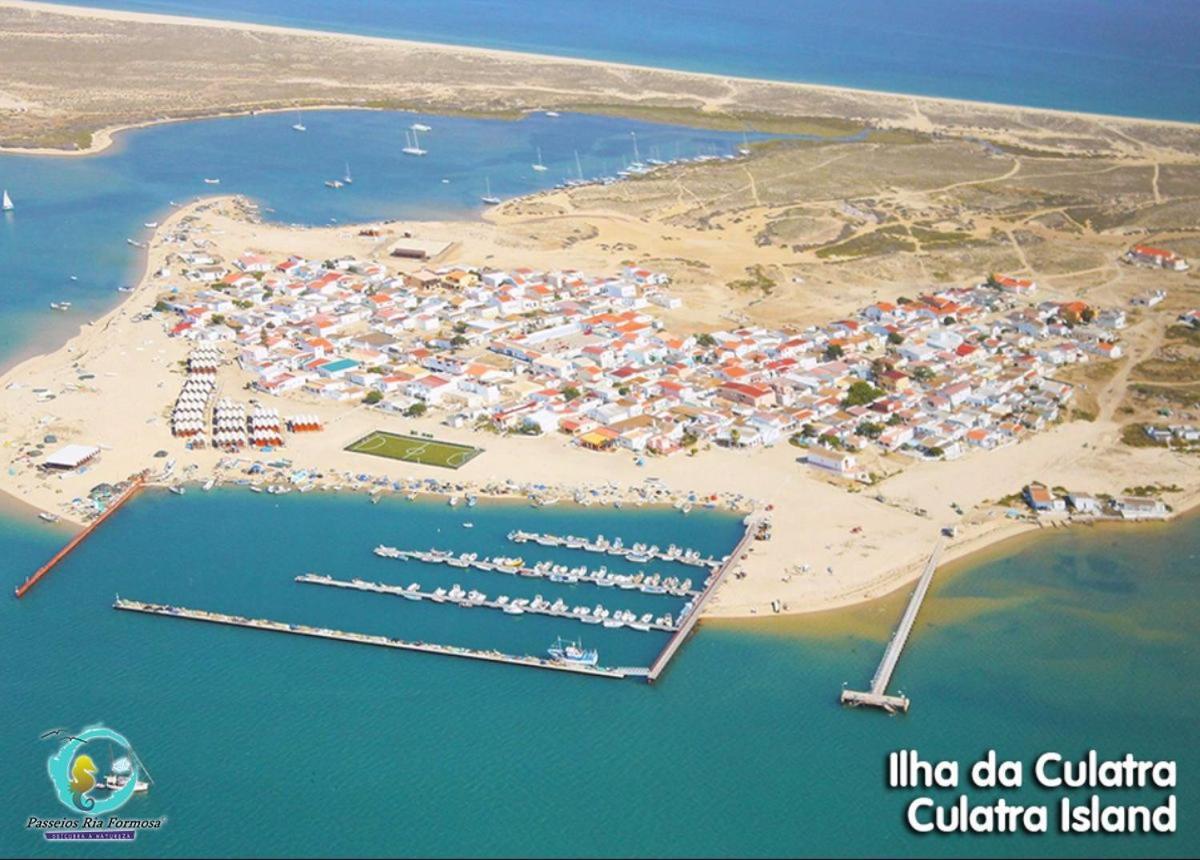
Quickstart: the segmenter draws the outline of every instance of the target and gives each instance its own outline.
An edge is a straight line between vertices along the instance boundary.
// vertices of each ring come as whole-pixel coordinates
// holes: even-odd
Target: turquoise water
[[[304,114],[305,134],[292,131],[293,114],[269,114],[162,125],[121,134],[118,147],[93,157],[73,158],[0,155],[0,187],[8,189],[18,208],[0,216],[0,367],[30,353],[54,348],[86,320],[105,312],[118,301],[117,287],[138,280],[142,254],[125,239],[146,240],[151,231],[143,226],[170,212],[169,201],[186,202],[200,195],[242,193],[261,201],[266,219],[287,223],[323,224],[396,218],[425,219],[477,217],[489,177],[494,195],[508,197],[536,192],[576,174],[576,151],[585,176],[612,175],[633,159],[634,134],[641,157],[673,158],[734,152],[744,139],[738,134],[582,115],[530,116],[518,121],[483,120],[373,111],[315,111]],[[429,154],[421,159],[400,154],[406,128],[417,121],[434,127],[420,139]],[[341,177],[348,161],[356,182],[336,192],[324,187],[324,180]],[[49,309],[51,301],[72,301],[72,311],[63,314]],[[541,174],[531,170],[539,148],[549,169]],[[205,185],[204,178],[220,178],[220,185]]]
[[[119,850],[132,856],[206,854],[720,854],[1183,855],[1196,852],[1198,690],[1190,681],[1200,669],[1195,572],[1200,549],[1200,519],[1148,531],[1092,531],[1055,535],[937,583],[896,679],[916,704],[906,718],[840,709],[834,702],[842,682],[866,683],[899,608],[892,606],[749,629],[706,623],[657,685],[586,678],[115,612],[113,594],[417,638],[534,651],[556,634],[582,634],[606,657],[637,662],[658,649],[659,637],[295,584],[290,577],[307,569],[400,582],[467,582],[464,572],[376,559],[368,550],[377,542],[509,551],[503,532],[514,526],[664,538],[722,552],[738,535],[737,520],[708,513],[582,511],[501,505],[452,512],[443,505],[389,500],[372,507],[363,496],[272,497],[232,491],[143,496],[121,512],[23,601],[0,600],[5,662],[0,756],[6,762],[0,853],[62,854],[22,828],[25,816],[58,814],[43,767],[50,746],[36,738],[45,729],[103,720],[130,737],[156,780],[151,793],[124,808],[131,816],[168,816],[165,828]],[[1170,837],[925,837],[910,836],[901,820],[908,794],[882,788],[886,753],[911,746],[925,757],[972,759],[989,747],[1028,763],[1043,749],[1178,759],[1181,833]],[[63,535],[8,517],[0,520],[11,585],[50,554]],[[478,573],[482,590],[515,592],[517,579]],[[619,603],[612,591],[579,585],[569,594],[602,593],[608,606]],[[114,854],[76,845],[71,855]],[[547,597],[570,587],[540,583]]]
[[[554,0],[363,0],[337,4],[314,0],[98,0],[85,5],[263,23],[606,60],[697,71],[1131,116],[1200,121],[1200,63],[1195,46],[1200,27],[1200,5],[1190,0],[1054,0],[924,0],[915,4],[881,0],[759,0],[747,4],[720,0]]]

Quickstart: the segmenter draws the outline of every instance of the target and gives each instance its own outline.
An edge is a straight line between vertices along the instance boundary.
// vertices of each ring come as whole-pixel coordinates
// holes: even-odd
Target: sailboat
[[[343,184],[350,185],[348,184],[353,184],[353,180],[349,166],[346,161],[344,175],[342,179]]]
[[[302,121],[302,114],[299,110],[297,113],[297,122],[292,125],[291,128],[296,131],[300,132],[304,132],[307,130],[305,126]]]
[[[631,136],[633,144],[634,157],[634,161],[628,165],[626,169],[630,173],[635,175],[647,172],[648,168],[641,160],[635,132],[631,132]]]
[[[110,743],[110,761],[109,774],[106,776],[102,787],[111,792],[117,792],[126,786],[132,777],[134,781],[134,793],[147,793],[153,780],[138,756],[132,749],[128,749],[128,754],[120,757],[114,757],[112,745]],[[135,763],[137,767],[136,777],[134,773],[134,767]]]
[[[482,202],[487,205],[496,205],[502,202],[499,197],[493,196],[490,186],[490,177],[485,178],[486,188],[486,194],[481,199]]]
[[[406,131],[406,140],[407,146],[403,148],[402,152],[409,155],[419,156],[423,156],[427,154],[426,150],[420,148],[417,129],[411,129],[411,135]]]
[[[533,170],[539,172],[543,172],[547,170],[547,166],[543,162],[540,146],[537,149],[537,162],[531,166]]]
[[[743,156],[748,156],[751,154],[751,150],[749,146],[747,134],[743,130],[743,145],[737,149],[737,154]]]
[[[432,130],[431,126],[421,123],[414,123],[409,127],[415,132],[428,132]]]
[[[0,201],[0,210],[5,211],[12,211],[15,207],[12,200],[7,191],[7,189],[4,189],[2,197],[2,201]]]

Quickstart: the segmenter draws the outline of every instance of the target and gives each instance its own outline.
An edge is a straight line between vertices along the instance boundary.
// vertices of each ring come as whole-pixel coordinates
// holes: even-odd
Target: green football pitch
[[[348,445],[345,450],[420,464],[457,469],[479,454],[483,450],[474,447],[379,431],[375,431]]]

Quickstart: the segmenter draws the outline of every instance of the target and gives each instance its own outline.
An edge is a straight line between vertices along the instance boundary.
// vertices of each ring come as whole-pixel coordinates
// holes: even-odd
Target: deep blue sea
[[[291,577],[312,570],[430,588],[457,582],[485,591],[658,607],[673,599],[378,559],[369,551],[377,542],[511,553],[505,531],[517,527],[670,540],[721,553],[739,533],[737,519],[705,512],[534,509],[515,503],[452,511],[443,504],[390,499],[373,506],[361,495],[271,497],[234,489],[206,494],[194,489],[184,497],[147,493],[118,514],[23,600],[0,599],[5,670],[0,674],[0,753],[8,776],[0,785],[0,853],[45,856],[258,855],[779,855],[1188,855],[1200,848],[1197,783],[1200,643],[1196,628],[1200,520],[1146,530],[1090,530],[1049,536],[964,572],[940,574],[895,681],[915,702],[907,717],[840,709],[835,700],[842,683],[866,684],[901,606],[895,599],[846,613],[752,626],[704,623],[657,685],[574,676],[117,612],[109,607],[115,595],[368,632],[537,654],[556,635],[580,635],[610,662],[643,662],[661,646],[662,636],[296,584]],[[1028,766],[1042,750],[1177,759],[1180,832],[1173,837],[914,837],[903,825],[903,809],[915,792],[884,789],[884,757],[902,747],[967,763],[991,748]],[[28,815],[59,815],[44,768],[53,747],[40,733],[101,719],[129,737],[156,782],[121,814],[168,818],[164,828],[124,847],[50,846],[22,828]],[[0,518],[9,585],[37,566],[65,538],[61,529]],[[525,546],[521,554],[586,564],[596,556]],[[1013,802],[1055,802],[1055,797],[1029,789],[1007,794]],[[1147,790],[1135,801],[1156,806],[1164,792]]]
[[[979,0],[757,0],[747,3],[706,0],[361,0],[337,4],[323,0],[100,0],[82,5],[262,23],[623,62],[687,70],[1140,117],[1200,121],[1200,4],[1192,0]]]

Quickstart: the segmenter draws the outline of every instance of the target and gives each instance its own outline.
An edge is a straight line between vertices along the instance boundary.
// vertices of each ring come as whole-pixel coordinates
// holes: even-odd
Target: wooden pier
[[[99,527],[107,519],[144,487],[144,476],[139,476],[114,500],[110,503],[100,515],[78,533],[47,562],[32,574],[15,589],[15,595],[19,600],[34,586]]]
[[[921,606],[930,586],[943,546],[943,540],[939,538],[908,603],[895,632],[873,677],[870,691],[866,692],[843,689],[840,698],[842,704],[853,706],[865,705],[881,708],[890,712],[900,711],[907,712],[911,701],[905,696],[893,696],[886,693],[898,661],[912,629]]]
[[[433,593],[382,583],[359,580],[344,581],[323,575],[309,573],[296,576],[295,582],[400,596],[411,600],[444,603],[468,608],[475,607],[503,610],[511,603],[485,599],[471,600],[465,594],[453,598],[447,594],[437,595]],[[534,614],[585,623],[582,617],[574,614],[569,610],[554,610],[548,602],[545,607],[521,606],[522,612],[513,614]],[[675,632],[679,625],[668,625],[652,621],[644,623],[645,629],[663,632]],[[615,627],[639,630],[623,620],[619,625],[609,625],[610,629]]]
[[[115,609],[245,628],[363,644],[498,663],[544,669],[605,678],[620,678],[646,671],[635,667],[593,667],[528,656],[512,655],[493,650],[486,651],[457,646],[408,641],[389,637],[285,623],[266,619],[255,619],[188,608],[123,599],[118,597],[113,604]]]
[[[737,565],[746,549],[754,539],[762,522],[758,517],[748,517],[746,525],[746,530],[736,546],[717,568],[680,627],[668,641],[651,666],[645,677],[648,683],[654,683],[660,676],[699,620],[706,603],[715,592],[728,572]]]

